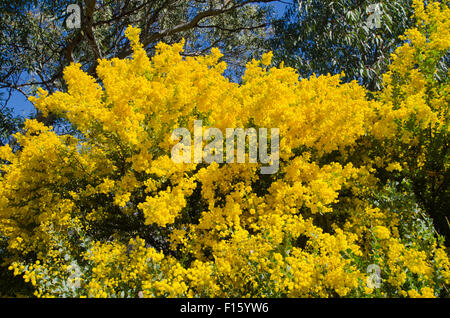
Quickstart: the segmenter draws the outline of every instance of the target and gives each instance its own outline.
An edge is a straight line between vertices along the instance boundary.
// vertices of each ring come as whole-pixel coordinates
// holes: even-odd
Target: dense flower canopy
[[[67,91],[49,95],[42,88],[32,101],[40,111],[58,113],[77,133],[62,134],[34,120],[25,122],[25,132],[15,135],[21,148],[15,152],[8,146],[0,148],[0,232],[8,240],[10,269],[34,285],[36,296],[143,297],[393,297],[440,296],[450,281],[450,264],[448,255],[420,208],[409,198],[391,194],[392,188],[380,181],[380,171],[414,173],[432,159],[429,146],[435,139],[448,140],[448,120],[449,90],[448,81],[436,78],[436,65],[450,49],[450,11],[447,5],[431,2],[425,10],[421,1],[416,1],[417,28],[409,30],[405,36],[405,44],[393,54],[390,71],[384,76],[384,90],[373,100],[357,82],[342,84],[339,76],[322,75],[300,80],[295,70],[283,66],[271,67],[271,52],[249,63],[241,84],[234,83],[222,75],[226,67],[217,49],[202,57],[182,57],[183,42],[172,46],[160,43],[150,60],[139,42],[140,29],[129,27],[126,33],[133,49],[132,59],[100,59],[97,71],[100,80],[96,81],[75,64],[64,69]],[[280,169],[275,175],[260,175],[259,163],[179,164],[171,160],[170,152],[176,142],[170,138],[174,128],[185,127],[192,131],[196,119],[203,120],[204,125],[224,130],[231,127],[280,128]],[[380,268],[381,286],[373,286],[374,273],[367,270],[372,263]]]

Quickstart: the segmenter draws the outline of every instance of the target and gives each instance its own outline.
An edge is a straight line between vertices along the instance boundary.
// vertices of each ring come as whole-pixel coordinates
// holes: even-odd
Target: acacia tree
[[[406,41],[396,52],[390,70],[384,78],[384,88],[375,101],[367,97],[367,90],[356,82],[342,83],[339,75],[315,76],[300,80],[292,67],[270,67],[272,54],[268,53],[248,64],[241,84],[234,83],[222,75],[226,67],[219,49],[201,57],[182,57],[183,42],[174,45],[158,44],[151,60],[139,40],[140,29],[130,27],[126,32],[133,52],[132,59],[101,59],[97,68],[98,80],[83,71],[80,64],[72,64],[63,71],[68,90],[52,93],[40,89],[32,101],[43,113],[54,112],[76,127],[78,134],[58,134],[51,128],[35,120],[25,121],[25,134],[16,134],[21,149],[15,152],[8,146],[0,147],[3,175],[0,179],[0,229],[8,244],[10,269],[34,286],[36,296],[154,297],[432,297],[448,295],[447,287],[450,281],[450,264],[446,250],[421,208],[402,198],[393,201],[384,197],[389,192],[379,175],[386,171],[405,170],[412,174],[430,160],[434,142],[426,133],[430,130],[448,140],[448,86],[437,81],[432,69],[450,47],[450,7],[432,1],[425,10],[422,1],[414,1],[419,25],[408,31]],[[271,175],[259,175],[261,163],[174,162],[170,154],[177,141],[171,138],[173,130],[183,126],[192,134],[195,119],[223,131],[229,127],[279,128],[279,170]],[[400,154],[418,145],[425,148],[419,156],[403,159]],[[379,266],[379,278],[366,270]],[[383,284],[377,287],[375,278],[382,279]],[[379,155],[384,146],[385,156]]]
[[[307,1],[297,1],[286,14],[285,19],[277,23],[275,28],[280,35],[273,42],[276,56],[299,71],[300,75],[307,77],[313,73],[320,74],[344,72],[346,81],[357,80],[372,91],[380,91],[389,82],[385,82],[383,76],[389,69],[391,57],[395,50],[406,39],[400,36],[415,22],[418,28],[426,28],[411,13],[413,9],[412,1]],[[415,136],[417,144],[413,146],[407,143],[396,143],[390,149],[397,147],[396,156],[405,159],[404,170],[395,174],[399,194],[408,191],[431,217],[438,232],[446,237],[446,244],[450,244],[449,203],[449,172],[446,164],[449,148],[445,132],[436,132],[433,127],[419,133],[416,125],[410,123],[397,132],[399,137],[405,134]],[[428,104],[432,107],[435,98],[444,98],[442,92],[448,85],[448,75],[449,57],[448,52],[420,44],[413,53],[415,58],[408,56],[409,61],[415,61],[413,65],[407,65],[411,72],[418,68],[427,78],[426,91]],[[400,87],[409,82],[408,75],[395,73],[393,81]],[[386,184],[394,177],[391,171],[380,172],[379,176]],[[394,107],[399,108],[406,102],[406,94],[395,98]],[[378,12],[380,25],[370,25],[371,19]],[[385,156],[386,144],[379,148],[380,158]],[[428,40],[431,30],[422,30]],[[435,28],[434,23],[427,28]]]
[[[406,187],[399,186],[400,191],[413,191],[417,201],[433,220],[436,230],[446,238],[446,244],[450,247],[450,200],[450,177],[449,160],[450,156],[449,131],[449,107],[450,103],[449,92],[449,48],[450,40],[448,15],[444,14],[440,15],[436,12],[449,5],[436,2],[426,4],[429,15],[423,10],[424,5],[416,1],[414,5],[417,21],[415,27],[407,30],[406,35],[401,37],[406,43],[397,49],[393,55],[393,60],[388,72],[382,76],[384,89],[377,96],[390,111],[386,115],[386,109],[379,109],[383,121],[391,121],[393,117],[397,124],[396,130],[391,124],[382,132],[391,138],[381,138],[378,160],[388,157],[394,158],[399,164],[397,169],[386,171],[381,178],[385,180],[395,179],[400,183],[404,182],[410,185]]]
[[[64,88],[63,69],[72,62],[80,63],[83,69],[94,77],[98,59],[115,57],[126,58],[132,53],[127,46],[124,31],[129,24],[142,28],[142,42],[147,53],[153,55],[156,42],[162,41],[170,44],[185,39],[184,56],[198,56],[206,53],[213,47],[219,47],[224,54],[223,58],[229,65],[230,76],[239,74],[247,61],[262,53],[261,49],[266,38],[271,19],[271,11],[267,4],[275,0],[210,0],[198,1],[170,0],[107,0],[103,1],[87,0],[73,2],[80,7],[81,21],[79,28],[68,28],[67,20],[71,21],[73,12],[67,12],[68,1],[57,0],[45,1],[14,1],[2,0],[0,4],[1,13],[0,18],[0,89],[18,92],[28,97],[35,92],[38,86],[44,88],[51,93]],[[39,114],[38,119],[50,124],[54,123],[55,118],[50,114],[46,120]]]
[[[159,0],[95,1],[91,0],[70,2],[79,6],[81,15],[80,28],[69,28],[67,22],[69,17],[67,10],[68,2],[60,0],[33,1],[27,0],[14,1],[0,0],[0,88],[4,93],[0,110],[0,145],[8,144],[15,149],[12,135],[22,128],[23,120],[14,116],[9,97],[13,94],[18,93],[28,97],[36,92],[37,87],[42,87],[50,93],[67,88],[63,78],[63,70],[72,62],[80,63],[89,74],[96,77],[97,59],[116,57],[125,58],[131,54],[124,31],[129,24],[142,28],[142,42],[148,55],[154,54],[154,47],[157,42],[175,43],[185,38],[184,56],[199,56],[209,51],[213,46],[221,48],[230,67],[229,75],[236,77],[249,59],[259,54],[270,23],[270,8],[262,6],[273,1],[225,1],[207,0],[203,1]],[[3,289],[0,293],[12,294],[26,292],[28,288],[19,284],[2,265],[9,255],[6,251],[6,239],[0,236],[0,273]],[[77,134],[76,130],[53,113],[43,114],[37,109],[36,119],[49,125],[53,124],[59,132]]]

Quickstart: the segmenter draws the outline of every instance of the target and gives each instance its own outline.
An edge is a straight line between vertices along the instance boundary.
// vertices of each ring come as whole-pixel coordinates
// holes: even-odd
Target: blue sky
[[[13,108],[15,114],[17,115],[26,116],[32,113],[34,113],[34,108],[32,104],[20,93],[16,92],[13,92],[7,107]],[[0,91],[4,91],[5,95],[7,94],[7,90],[2,90]]]

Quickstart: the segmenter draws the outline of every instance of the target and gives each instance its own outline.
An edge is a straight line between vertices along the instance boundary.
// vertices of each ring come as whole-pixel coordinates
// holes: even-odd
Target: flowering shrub
[[[407,179],[381,182],[380,171],[417,173],[431,158],[428,132],[448,139],[449,82],[435,77],[437,64],[450,48],[450,9],[434,1],[425,10],[421,1],[416,1],[416,16],[419,28],[407,31],[405,44],[395,52],[390,70],[384,77],[385,87],[376,99],[369,99],[364,88],[356,83],[342,84],[339,76],[322,76],[299,80],[293,69],[271,67],[271,53],[249,63],[242,84],[233,83],[222,75],[226,67],[218,50],[213,49],[208,56],[182,58],[183,42],[170,46],[160,43],[155,56],[150,60],[139,42],[139,29],[129,27],[126,32],[134,52],[131,59],[99,60],[99,83],[84,72],[77,63],[64,70],[67,91],[49,95],[42,88],[32,102],[44,113],[55,112],[77,131],[73,135],[60,134],[33,119],[25,122],[25,133],[15,135],[21,148],[14,153],[9,146],[0,148],[0,234],[8,239],[10,269],[32,284],[38,297],[430,297],[446,295],[450,277],[450,261],[441,240],[433,231],[432,221],[415,202],[412,194],[395,191],[395,181],[410,186]],[[179,163],[170,160],[172,130],[186,126],[191,132],[196,119],[211,127],[279,127],[280,169],[273,175],[259,175],[260,163]],[[378,274],[367,270],[372,263],[381,270]],[[377,278],[379,286],[367,283]],[[413,145],[420,148],[411,155]]]

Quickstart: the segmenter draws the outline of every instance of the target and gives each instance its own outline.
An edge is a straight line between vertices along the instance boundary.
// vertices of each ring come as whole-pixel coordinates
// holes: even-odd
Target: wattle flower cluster
[[[450,282],[450,264],[448,255],[414,204],[395,207],[395,198],[382,205],[390,190],[377,177],[378,168],[393,172],[413,171],[426,161],[425,131],[448,135],[449,86],[438,82],[432,75],[433,61],[450,49],[450,11],[447,5],[431,2],[425,10],[421,1],[416,1],[416,13],[420,27],[407,31],[408,42],[395,52],[390,70],[385,76],[385,87],[376,99],[369,99],[364,88],[355,82],[342,84],[340,75],[301,79],[292,68],[271,66],[271,53],[249,63],[241,84],[233,83],[223,75],[226,66],[216,48],[208,56],[182,57],[183,42],[174,45],[158,44],[151,60],[139,42],[139,29],[129,27],[126,32],[134,52],[131,59],[99,60],[97,82],[74,63],[63,72],[69,89],[49,95],[42,88],[32,102],[43,114],[56,113],[75,129],[75,134],[61,134],[35,120],[26,120],[24,133],[15,134],[21,149],[15,152],[8,146],[0,148],[0,235],[8,237],[11,269],[33,285],[38,297],[434,297],[442,293]],[[224,130],[230,127],[280,128],[280,169],[275,175],[260,175],[260,163],[180,164],[171,161],[172,131],[181,126],[192,131],[196,119],[202,119],[203,125]],[[366,271],[370,263],[380,266],[381,288],[370,288],[367,283],[373,273]],[[418,150],[414,167],[406,163],[407,152],[399,151],[398,142]],[[418,58],[426,61],[422,68],[416,68]]]

